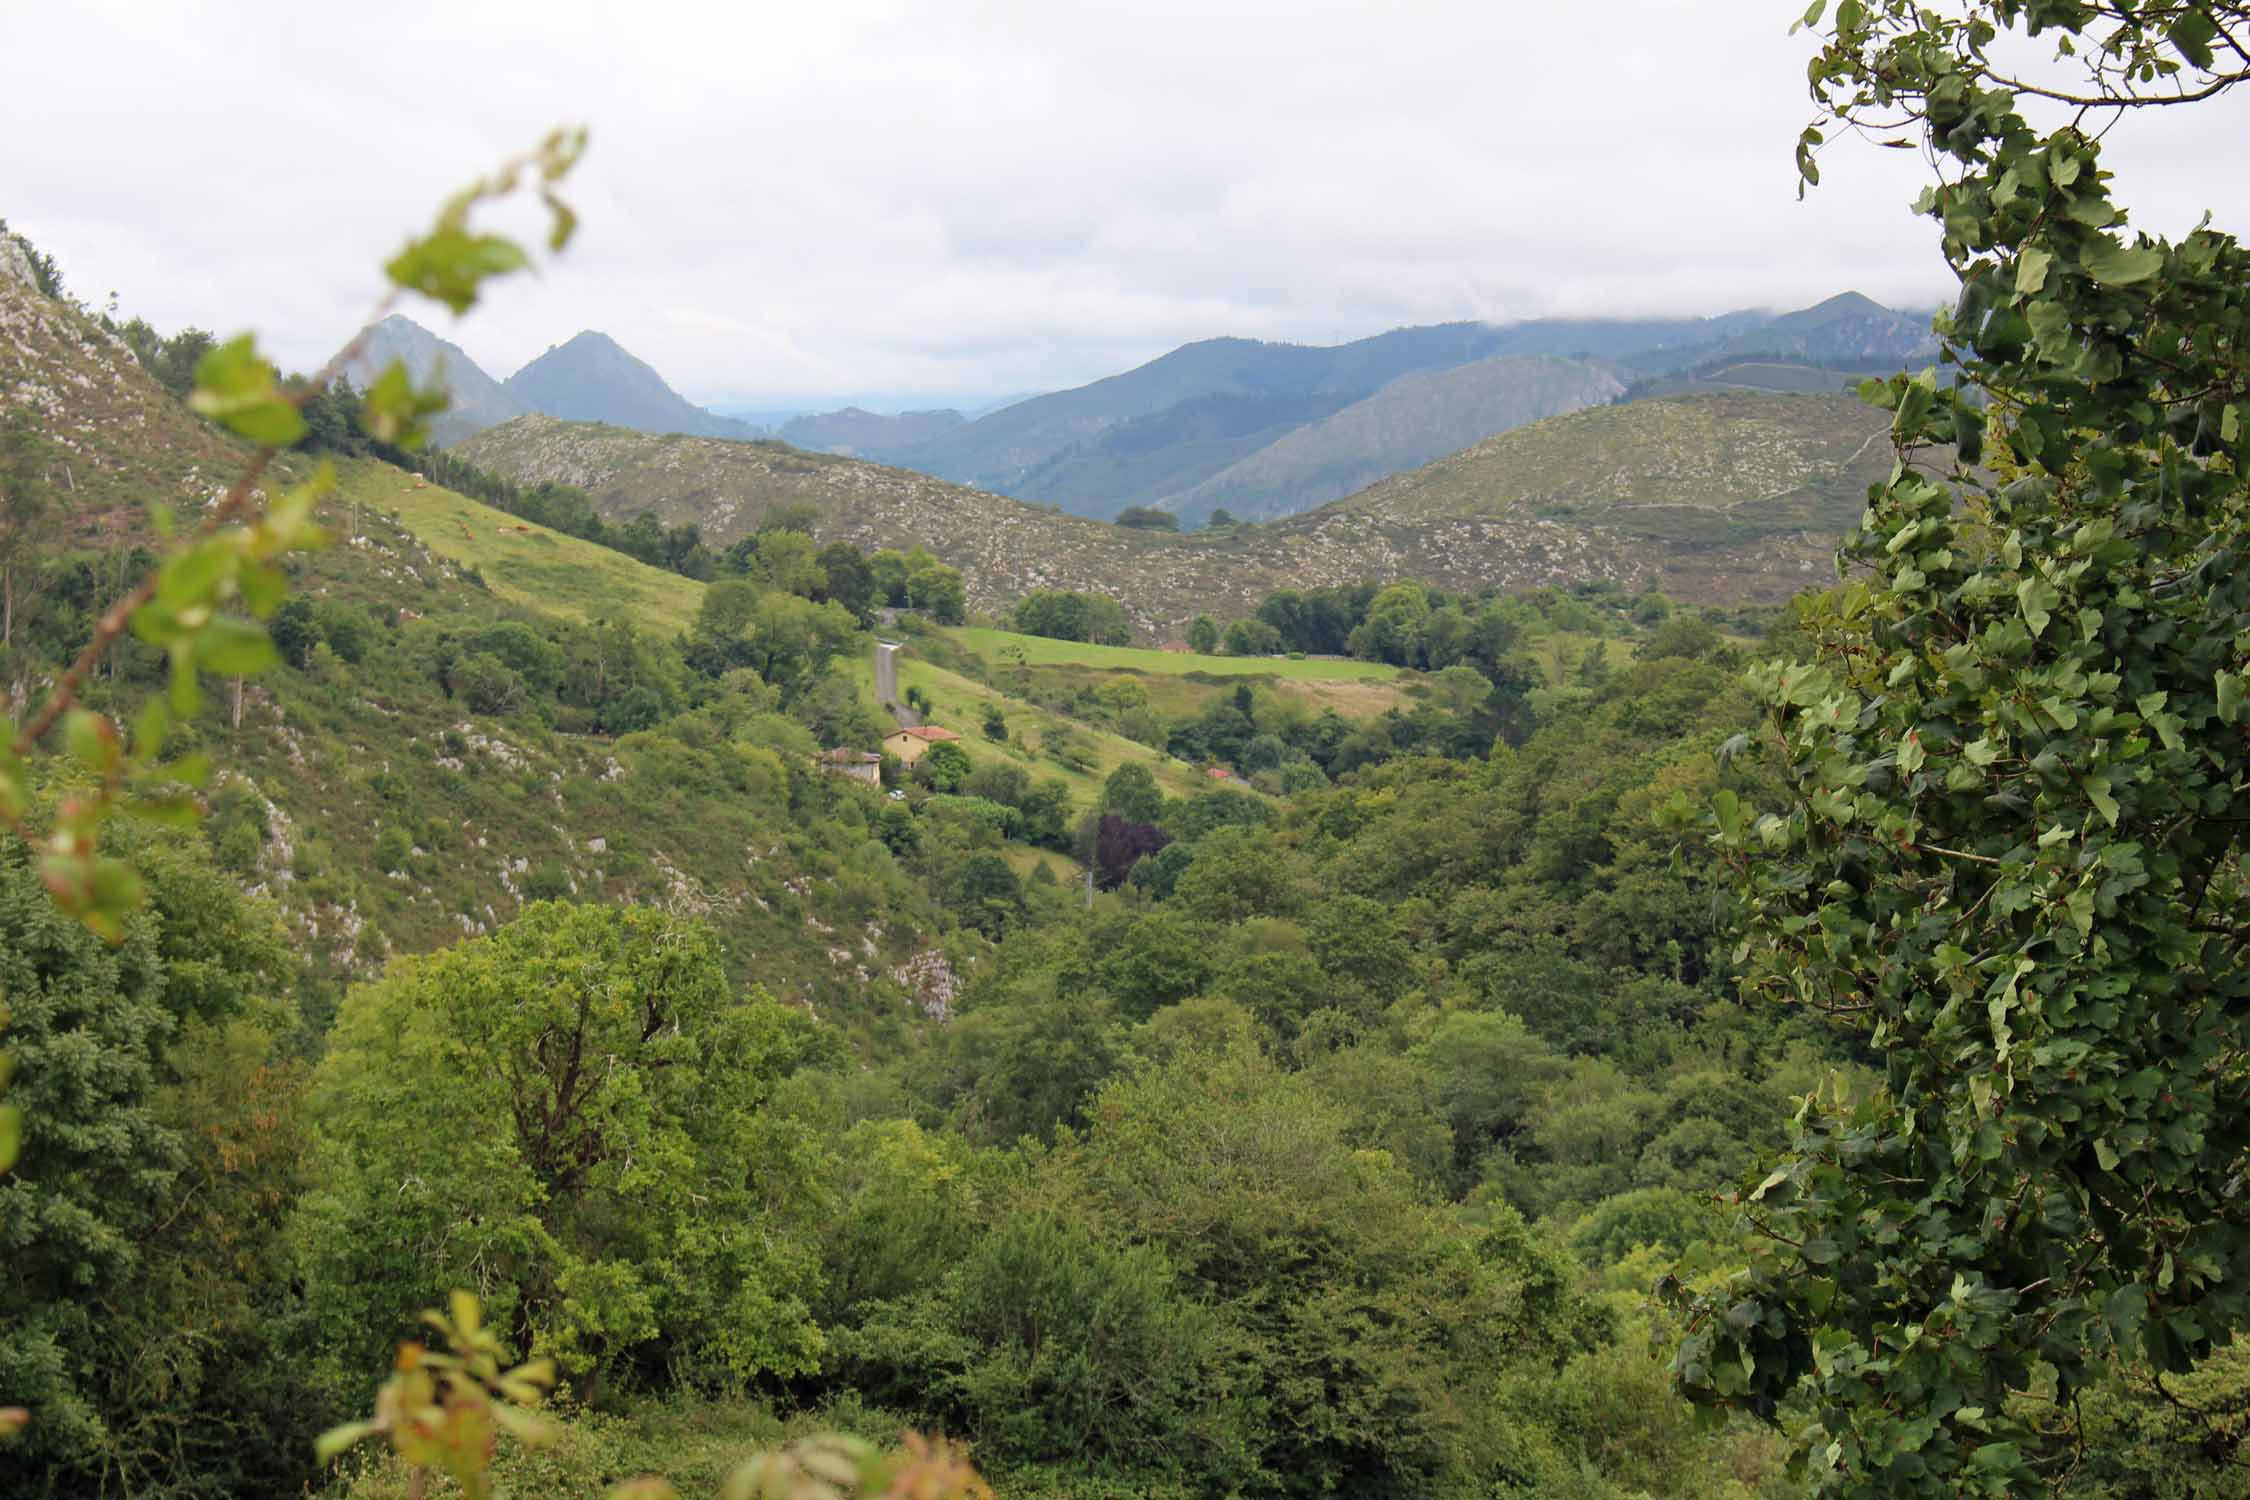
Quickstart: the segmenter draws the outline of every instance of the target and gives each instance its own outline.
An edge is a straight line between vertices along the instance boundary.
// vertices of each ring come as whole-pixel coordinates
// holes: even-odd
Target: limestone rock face
[[[36,282],[28,253],[20,238],[11,234],[0,234],[0,282],[18,284],[28,289],[36,289]]]

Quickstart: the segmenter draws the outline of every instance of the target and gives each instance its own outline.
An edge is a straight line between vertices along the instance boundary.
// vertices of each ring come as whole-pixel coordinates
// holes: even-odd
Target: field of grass
[[[1401,675],[1401,669],[1386,664],[1346,659],[1301,659],[1205,655],[1064,641],[982,627],[960,627],[947,632],[963,646],[983,656],[996,668],[1022,660],[1027,666],[1066,665],[1164,675],[1199,673],[1224,676],[1267,676],[1296,681],[1392,681]]]
[[[1019,765],[1036,777],[1057,776],[1070,786],[1075,807],[1089,808],[1099,799],[1104,781],[1112,771],[1129,762],[1144,763],[1169,795],[1188,796],[1201,789],[1204,779],[1196,769],[1146,745],[1053,712],[902,652],[897,668],[900,693],[919,687],[933,705],[926,722],[958,731],[972,760],[1001,759]],[[1086,768],[1067,765],[1040,750],[1048,725],[1069,726],[1085,752]],[[983,705],[996,702],[1005,716],[1010,736],[1005,743],[988,739],[982,734]],[[851,663],[851,674],[866,701],[875,703],[873,659],[870,650]]]
[[[432,551],[461,565],[476,567],[492,593],[514,604],[588,620],[622,615],[638,627],[667,637],[688,629],[700,605],[703,585],[604,547],[538,527],[385,464],[361,461],[340,469],[340,506],[362,505],[396,517]]]

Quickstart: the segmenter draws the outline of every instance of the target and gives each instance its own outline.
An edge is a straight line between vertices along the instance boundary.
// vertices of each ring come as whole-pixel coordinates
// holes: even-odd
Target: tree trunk
[[[230,729],[240,730],[244,703],[244,678],[238,675],[233,678],[230,720]]]

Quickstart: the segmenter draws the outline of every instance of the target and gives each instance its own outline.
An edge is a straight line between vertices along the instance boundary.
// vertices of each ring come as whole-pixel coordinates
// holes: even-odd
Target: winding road
[[[922,723],[919,714],[900,699],[897,685],[896,658],[900,644],[878,640],[874,647],[874,666],[876,693],[879,701],[893,716],[900,727],[912,727]]]

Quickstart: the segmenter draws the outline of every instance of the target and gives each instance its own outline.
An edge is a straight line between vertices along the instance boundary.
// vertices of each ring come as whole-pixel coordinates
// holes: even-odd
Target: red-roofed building
[[[962,738],[957,732],[937,726],[923,725],[899,728],[883,740],[884,750],[906,765],[912,766],[935,744],[956,741]]]

